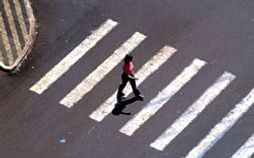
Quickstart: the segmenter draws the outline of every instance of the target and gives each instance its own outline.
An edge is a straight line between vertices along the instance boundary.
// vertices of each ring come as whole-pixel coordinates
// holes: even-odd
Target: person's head
[[[127,54],[124,59],[124,62],[127,63],[131,62],[133,58],[134,57],[130,54]]]

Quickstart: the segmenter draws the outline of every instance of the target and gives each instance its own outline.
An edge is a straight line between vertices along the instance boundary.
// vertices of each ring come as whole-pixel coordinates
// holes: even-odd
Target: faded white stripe
[[[20,53],[21,51],[21,44],[18,37],[19,37],[18,33],[14,19],[14,18],[13,14],[11,10],[12,10],[8,1],[4,0],[3,2],[2,0],[2,4],[4,7],[5,12],[7,17],[8,23],[9,29],[10,27],[11,32],[15,47],[16,47],[16,51],[18,51],[15,53]]]
[[[204,139],[200,141],[198,145],[191,150],[186,157],[187,158],[200,158],[204,156],[206,152],[210,150],[217,141],[222,138],[225,133],[241,118],[241,116],[251,108],[254,102],[254,88],[253,88],[248,95],[237,104],[236,104],[234,109],[233,109],[217,124],[213,127],[213,128]]]
[[[234,154],[231,158],[251,158],[251,157],[254,153],[254,133],[245,143],[240,149],[237,149],[239,150],[235,153]]]
[[[142,42],[146,37],[146,36],[140,33],[137,32],[134,34],[124,43],[116,50],[115,49],[114,53],[101,64],[90,74],[77,86],[64,98],[60,101],[60,103],[69,108],[71,107],[77,102],[86,94],[93,89],[94,86],[104,78],[104,76],[108,74],[116,65],[120,63],[126,54],[130,52]]]
[[[18,19],[21,30],[24,38],[26,41],[26,37],[28,33],[28,30],[26,28],[25,19],[22,13],[20,1],[18,0],[13,0],[14,6],[15,4],[15,9],[19,18]]]
[[[235,78],[235,76],[227,72],[226,72],[216,80],[214,84],[207,89],[199,98],[199,99],[192,104],[171,126],[152,143],[151,142],[150,146],[158,150],[162,150],[176,137],[197,117],[207,106],[208,105],[221,93],[223,89],[225,89],[230,82]]]
[[[73,65],[83,56],[93,47],[105,36],[118,24],[114,21],[110,19],[109,19],[104,23],[96,30],[92,31],[91,35],[89,36],[81,43],[75,48],[64,58],[47,73],[35,84],[30,88],[30,90],[36,92],[34,93],[40,94],[42,93],[52,84],[66,72]]]
[[[9,40],[9,38],[7,34],[7,32],[4,21],[2,13],[0,11],[0,35],[1,41],[0,54],[1,58],[0,65],[2,61],[3,63],[3,65],[11,65],[14,61],[15,60],[13,56],[14,53],[15,55],[15,52],[12,52],[12,46]],[[11,52],[9,53],[7,53],[7,50]]]
[[[179,75],[169,84],[152,100],[137,114],[129,121],[119,130],[120,132],[130,136],[143,124],[161,108],[164,104],[170,100],[172,96],[178,92],[192,77],[196,75],[201,68],[207,63],[203,61],[198,59],[195,59],[191,64],[182,71],[180,75]]]
[[[160,66],[168,60],[177,50],[174,48],[169,46],[165,46],[152,58],[140,68],[140,70],[134,75],[139,77],[139,80],[137,80],[137,86],[139,86],[146,78],[152,74],[157,70],[158,70]],[[113,104],[114,104],[117,92],[116,90],[115,93],[110,96],[105,102],[92,113],[89,116],[90,118],[95,120],[97,121],[101,121],[113,110],[114,106]],[[131,93],[131,88],[129,84],[128,84],[124,92],[127,96],[128,95]]]

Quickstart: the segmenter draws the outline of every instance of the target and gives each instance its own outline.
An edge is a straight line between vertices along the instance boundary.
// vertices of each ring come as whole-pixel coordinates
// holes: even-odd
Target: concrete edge
[[[5,71],[7,72],[16,73],[24,60],[25,60],[27,56],[31,51],[33,44],[36,38],[37,33],[36,31],[37,25],[38,27],[37,23],[32,5],[30,1],[31,0],[29,0],[27,5],[26,6],[28,10],[30,26],[29,30],[28,39],[28,40],[23,48],[21,52],[21,54],[15,61],[11,66],[6,65],[2,62],[0,60],[0,68]]]

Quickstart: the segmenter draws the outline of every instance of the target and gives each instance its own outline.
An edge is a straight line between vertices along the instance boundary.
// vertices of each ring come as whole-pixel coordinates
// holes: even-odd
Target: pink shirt
[[[129,75],[133,74],[134,66],[132,62],[131,62],[124,64],[123,69],[124,74]]]

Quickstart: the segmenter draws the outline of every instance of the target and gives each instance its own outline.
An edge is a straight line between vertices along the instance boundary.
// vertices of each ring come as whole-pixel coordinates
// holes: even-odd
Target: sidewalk
[[[35,19],[33,11],[31,7],[30,0],[0,0],[0,67],[7,71],[13,71],[18,67],[25,57],[32,45],[35,37]]]

